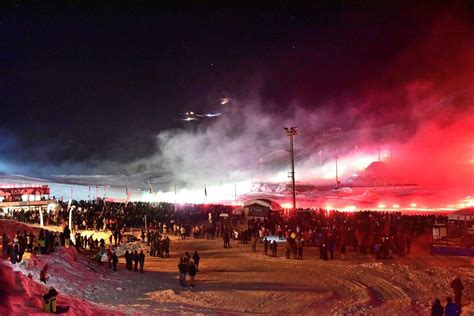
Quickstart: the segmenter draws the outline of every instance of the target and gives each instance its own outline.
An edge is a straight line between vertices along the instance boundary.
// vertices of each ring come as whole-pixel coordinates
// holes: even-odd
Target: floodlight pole
[[[297,127],[291,127],[289,128],[284,128],[286,132],[287,136],[289,136],[290,140],[290,148],[291,164],[291,168],[292,188],[293,210],[293,214],[296,214],[296,196],[295,181],[295,177],[294,156],[294,152],[293,137],[299,134],[297,132]]]

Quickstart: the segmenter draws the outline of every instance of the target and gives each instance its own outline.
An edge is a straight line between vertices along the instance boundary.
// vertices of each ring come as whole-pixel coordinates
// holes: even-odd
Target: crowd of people
[[[251,241],[252,251],[256,251],[257,243],[263,243],[265,255],[270,251],[274,257],[274,249],[278,249],[278,242],[286,242],[286,258],[303,259],[303,247],[311,246],[319,248],[320,259],[331,260],[335,258],[335,252],[339,251],[341,260],[345,260],[347,247],[351,247],[355,251],[365,254],[371,254],[378,260],[390,259],[396,256],[402,257],[410,253],[412,241],[422,234],[429,231],[435,221],[444,219],[440,216],[428,215],[410,216],[399,213],[386,213],[370,211],[352,212],[354,213],[322,210],[313,210],[299,213],[295,216],[287,218],[278,216],[271,216],[267,218],[250,219],[247,225],[234,229],[242,244],[246,244]],[[266,241],[270,235],[278,237],[271,242]],[[229,228],[223,227],[224,231]]]
[[[43,229],[40,229],[37,237],[32,230],[28,231],[24,230],[23,232],[19,231],[16,232],[13,237],[9,236],[4,232],[2,236],[2,260],[10,260],[12,264],[14,264],[22,262],[25,252],[34,254],[39,253],[44,254],[48,254],[55,251],[57,247],[62,246],[68,247],[70,242],[70,231],[67,225],[62,232],[58,233]]]
[[[73,202],[72,228],[65,225],[63,232],[57,233],[41,229],[37,237],[31,232],[17,232],[12,239],[3,234],[2,239],[3,259],[10,259],[12,263],[21,262],[25,251],[46,254],[54,251],[56,247],[73,245],[79,251],[89,250],[98,253],[98,260],[106,252],[110,269],[117,271],[118,257],[113,248],[121,244],[125,232],[132,228],[141,229],[141,241],[149,247],[149,255],[164,258],[170,258],[170,234],[180,239],[191,237],[211,240],[222,237],[224,248],[231,248],[231,240],[245,244],[251,243],[251,250],[255,252],[262,245],[264,254],[273,257],[277,257],[280,243],[287,259],[303,260],[303,248],[314,247],[318,251],[320,260],[333,260],[339,257],[342,261],[347,259],[347,250],[351,249],[353,253],[371,255],[377,260],[385,260],[410,254],[412,241],[430,230],[434,222],[445,221],[446,217],[433,215],[404,215],[400,213],[367,211],[353,212],[343,212],[323,210],[300,210],[292,216],[286,218],[275,212],[266,217],[244,219],[241,215],[232,216],[233,206],[217,205],[177,205],[166,203],[111,203],[102,200]],[[178,267],[181,286],[195,286],[194,280],[199,266],[199,255],[196,251],[192,256],[188,253],[179,259]],[[145,252],[141,251],[125,251],[125,265],[128,270],[144,272]],[[68,205],[60,201],[58,211],[45,213],[45,223],[52,225],[63,225],[68,222]],[[15,220],[38,223],[40,217],[33,211],[23,211],[12,214]],[[79,230],[104,231],[110,233],[108,250],[104,239],[96,239],[91,236],[82,236]],[[460,305],[460,295],[455,295],[455,302],[449,300],[447,306]],[[440,309],[439,299],[433,306],[433,314],[438,316]],[[443,312],[447,314],[451,307],[444,307]]]
[[[214,223],[218,220],[220,213],[231,213],[235,207],[226,205],[206,205],[159,203],[137,202],[120,203],[114,202],[107,202],[101,199],[90,201],[73,201],[71,206],[72,210],[71,231],[80,230],[111,231],[133,228],[142,228],[146,223],[148,228],[155,229],[159,227],[167,233],[170,229],[173,233],[179,233],[183,238],[191,236],[194,231],[195,225],[212,218]],[[45,224],[58,226],[69,220],[69,204],[59,199],[56,211],[52,208],[43,213]],[[40,223],[39,210],[21,210],[13,212],[12,219],[28,223]],[[198,233],[204,233],[212,238],[220,233],[219,228],[214,225],[206,226],[206,230]]]
[[[231,248],[231,239],[238,240],[243,244],[251,243],[253,252],[257,250],[257,244],[263,243],[264,253],[276,257],[278,252],[278,243],[285,242],[286,258],[303,259],[303,248],[310,246],[319,247],[319,255],[322,260],[331,260],[335,258],[335,253],[339,252],[341,259],[345,260],[347,247],[364,254],[371,254],[378,260],[390,259],[397,255],[402,257],[410,253],[412,240],[430,229],[435,221],[443,219],[439,216],[431,215],[408,216],[396,213],[365,211],[351,213],[323,210],[299,210],[294,216],[284,217],[277,213],[261,218],[251,218],[244,222],[240,216],[231,216],[234,206],[218,205],[178,205],[167,203],[145,203],[141,202],[119,203],[107,202],[100,200],[73,202],[72,226],[59,234],[43,230],[38,238],[39,250],[43,253],[51,252],[56,239],[60,239],[60,244],[68,245],[71,235],[78,250],[87,249],[94,251],[98,249],[101,254],[106,252],[105,241],[83,236],[77,230],[111,231],[109,243],[115,245],[120,244],[124,231],[131,228],[142,228],[141,239],[146,239],[152,256],[169,257],[169,248],[170,238],[165,236],[170,233],[184,239],[188,237],[212,239],[222,237],[225,248]],[[8,237],[3,239],[3,255],[14,253],[10,258],[16,261],[20,260],[26,248],[30,249],[35,241],[34,235],[20,233],[9,248]],[[45,215],[46,224],[59,225],[68,221],[69,212],[67,204],[58,200],[59,206],[56,212],[50,211]],[[33,211],[22,211],[13,213],[14,219],[26,222],[38,222],[38,215]],[[278,240],[268,241],[268,236],[278,236]],[[221,217],[221,213],[230,214],[230,217]]]

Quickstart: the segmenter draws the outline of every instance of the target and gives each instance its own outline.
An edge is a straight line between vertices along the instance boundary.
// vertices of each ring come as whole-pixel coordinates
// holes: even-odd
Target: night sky
[[[96,165],[102,161],[126,163],[150,156],[157,152],[156,135],[161,131],[176,128],[190,128],[181,120],[185,111],[219,111],[219,98],[245,98],[256,93],[263,101],[264,110],[286,112],[295,102],[305,108],[315,109],[335,98],[357,98],[377,89],[392,90],[415,77],[422,80],[436,78],[449,92],[445,69],[459,70],[464,67],[452,53],[470,43],[473,38],[463,36],[471,31],[473,7],[460,1],[443,8],[439,5],[423,4],[395,6],[375,1],[356,6],[319,4],[295,8],[276,2],[271,6],[256,8],[231,6],[227,7],[211,5],[206,2],[178,7],[122,6],[90,7],[76,3],[59,6],[19,4],[2,8],[0,17],[1,109],[0,133],[2,162],[17,166],[52,166],[69,162]],[[378,105],[361,105],[361,112],[377,117],[373,124],[389,124],[404,116],[403,100],[395,98]],[[347,104],[333,104],[333,112],[344,110]],[[355,124],[349,119],[338,126]]]

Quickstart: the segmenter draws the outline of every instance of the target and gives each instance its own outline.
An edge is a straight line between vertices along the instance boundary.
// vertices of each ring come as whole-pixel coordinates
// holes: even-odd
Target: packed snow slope
[[[9,282],[17,287],[10,301],[14,315],[41,313],[41,295],[45,293],[50,285],[59,290],[58,305],[70,305],[70,315],[121,313],[132,315],[169,314],[212,314],[239,315],[243,314],[364,315],[430,315],[431,302],[438,296],[444,304],[446,296],[453,296],[449,284],[454,276],[460,276],[465,286],[463,298],[463,315],[472,315],[474,308],[474,272],[472,268],[470,258],[435,256],[429,254],[429,235],[414,240],[411,253],[405,257],[382,261],[376,261],[373,256],[356,253],[348,246],[348,260],[342,261],[337,253],[334,260],[321,261],[315,248],[304,248],[304,260],[285,259],[283,243],[278,250],[278,257],[274,258],[265,255],[260,244],[256,252],[251,252],[251,246],[232,241],[230,249],[224,249],[221,239],[212,240],[194,239],[179,240],[173,237],[171,247],[171,258],[165,259],[146,256],[145,273],[126,271],[121,257],[118,272],[111,271],[72,249],[61,248],[58,252],[48,255],[38,255],[36,267],[27,269],[27,262],[16,267],[16,274],[9,268],[3,271],[9,276]],[[188,250],[191,254],[196,250],[200,253],[201,261],[194,288],[178,286],[177,260]],[[46,262],[50,267],[50,279],[47,286],[38,284],[39,272]]]

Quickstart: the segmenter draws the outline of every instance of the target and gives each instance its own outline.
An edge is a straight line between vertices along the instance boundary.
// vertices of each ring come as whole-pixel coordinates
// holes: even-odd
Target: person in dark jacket
[[[134,267],[134,271],[137,272],[138,272],[138,264],[139,258],[138,253],[136,250],[133,254]]]
[[[448,297],[446,298],[447,302],[445,306],[445,315],[448,316],[459,316],[460,314],[460,309],[458,305],[452,302],[452,298],[450,297]]]
[[[46,283],[48,279],[47,270],[48,272],[48,264],[45,264],[45,265],[42,269],[40,273],[40,281],[46,284]]]
[[[8,248],[10,248],[10,260],[12,264],[16,264],[17,262],[19,250],[19,246],[18,244],[14,244]]]
[[[434,316],[443,316],[444,312],[444,310],[443,306],[442,306],[439,298],[436,298],[432,306],[431,311],[431,315]]]
[[[303,242],[301,238],[298,238],[297,237],[295,245],[296,244],[297,255],[297,259],[303,259]]]
[[[68,225],[67,224],[63,231],[64,240],[66,248],[67,247],[69,247],[70,238],[71,234],[71,232]]]
[[[195,251],[192,258],[193,258],[195,266],[196,266],[196,271],[199,271],[199,268],[200,256],[197,251]]]
[[[327,245],[327,249],[329,252],[329,257],[332,261],[334,259],[335,241],[333,237],[331,235],[328,239]]]
[[[170,246],[170,240],[168,236],[166,236],[163,241],[163,256],[167,258],[171,257],[170,256],[169,252]]]
[[[460,308],[461,306],[461,302],[462,292],[464,288],[460,278],[458,277],[457,277],[453,279],[450,285],[454,292],[455,300],[455,304],[457,304]]]
[[[181,257],[178,265],[179,273],[180,285],[184,287],[186,286],[186,275],[188,267],[186,263],[185,262],[185,258],[183,257]]]
[[[120,243],[120,231],[117,226],[113,234],[114,238],[114,243],[116,247],[118,243],[119,245]]]
[[[3,232],[2,239],[2,259],[5,260],[9,257],[8,248],[9,250],[9,240],[6,234],[4,233]]]
[[[112,257],[113,271],[117,271],[118,256],[117,256],[115,252],[114,251]]]
[[[273,257],[277,257],[277,245],[276,240],[274,240],[271,245],[272,255]]]
[[[143,273],[144,271],[144,266],[145,256],[143,252],[143,251],[142,249],[138,255],[138,259],[140,266],[140,272]]]
[[[320,259],[322,259],[326,261],[328,260],[327,245],[323,242],[321,242],[319,247],[320,253]]]
[[[189,283],[191,287],[194,287],[195,285],[195,276],[197,272],[196,265],[195,267],[194,261],[191,260],[190,264],[188,268],[188,272],[190,279],[190,283]]]
[[[35,237],[31,231],[30,231],[28,235],[27,236],[27,249],[29,253],[33,252],[33,246],[35,239]]]
[[[128,250],[125,252],[126,268],[128,270],[132,270],[132,255]]]
[[[26,231],[24,235],[23,236],[20,232],[18,235],[19,245],[18,259],[17,262],[21,262],[25,251],[27,247],[26,236]]]

